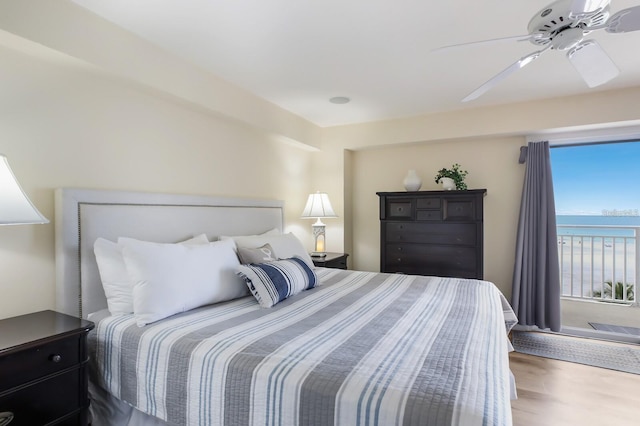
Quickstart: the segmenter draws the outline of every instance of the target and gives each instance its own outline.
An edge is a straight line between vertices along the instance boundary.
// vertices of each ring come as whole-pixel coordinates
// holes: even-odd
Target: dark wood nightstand
[[[95,327],[92,322],[51,311],[42,311],[16,317],[0,320],[0,424],[9,417],[14,417],[9,426],[28,425],[88,425],[87,410],[89,404],[87,367],[88,357],[86,342],[87,332]]]
[[[320,267],[334,268],[341,269],[347,269],[347,258],[349,255],[345,253],[326,253],[326,257],[316,257],[312,256],[311,258],[315,266]]]

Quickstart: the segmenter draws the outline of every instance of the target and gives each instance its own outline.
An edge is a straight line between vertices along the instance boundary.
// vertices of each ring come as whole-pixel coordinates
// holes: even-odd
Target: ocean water
[[[628,227],[636,227],[640,228],[640,216],[604,216],[600,215],[596,216],[582,215],[557,215],[556,219],[558,235],[591,236],[628,237],[634,237],[634,229],[628,229]],[[589,226],[589,228],[577,228],[565,227],[562,225]],[[621,227],[619,228],[611,228],[613,227]]]

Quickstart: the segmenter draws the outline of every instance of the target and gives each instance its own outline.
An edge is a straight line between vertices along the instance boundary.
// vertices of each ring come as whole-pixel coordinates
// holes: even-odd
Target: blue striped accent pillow
[[[292,257],[292,258],[256,264],[240,265],[237,270],[238,275],[244,279],[251,292],[262,307],[269,308],[281,301],[304,290],[314,288],[317,282],[317,277],[314,271],[308,266],[306,262],[299,257]]]

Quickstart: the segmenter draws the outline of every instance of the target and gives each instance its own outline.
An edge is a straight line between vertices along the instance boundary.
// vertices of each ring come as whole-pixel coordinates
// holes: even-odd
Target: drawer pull
[[[397,259],[400,264],[402,260],[402,259],[403,258],[399,258]]]
[[[1,412],[0,415],[0,426],[5,426],[12,422],[14,415],[12,412]]]
[[[397,249],[400,253],[403,249],[402,247],[398,247]]]
[[[62,360],[62,356],[58,354],[52,354],[49,359],[53,362],[56,363],[60,362]]]

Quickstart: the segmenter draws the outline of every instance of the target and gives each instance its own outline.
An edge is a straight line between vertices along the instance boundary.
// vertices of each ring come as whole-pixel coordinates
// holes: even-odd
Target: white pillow
[[[203,245],[187,245],[154,243],[132,240],[120,239],[119,243],[123,246],[122,252],[128,273],[134,283],[133,292],[133,302],[134,314],[139,327],[178,313],[183,312],[205,305],[229,300],[248,295],[248,290],[243,281],[235,272],[240,264],[231,241],[221,241]]]
[[[255,238],[269,236],[277,235],[281,235],[281,233],[279,229],[275,228],[273,228],[261,234],[248,235],[238,236],[230,236],[222,235],[218,237],[218,240],[233,240],[235,243],[235,239],[240,238]]]
[[[125,264],[122,255],[122,247],[117,243],[99,237],[94,244],[94,250],[101,280],[107,301],[108,308],[111,315],[123,315],[133,313],[133,299],[132,294],[133,288],[133,284],[127,272]],[[179,244],[208,244],[209,242],[205,234],[202,234],[185,241]]]
[[[281,235],[265,234],[254,236],[220,237],[224,240],[230,238],[234,240],[236,247],[241,248],[259,248],[268,243],[272,247],[274,254],[278,259],[288,259],[297,256],[304,260],[311,269],[315,268],[312,260],[310,256],[303,246],[300,240],[291,233]]]

